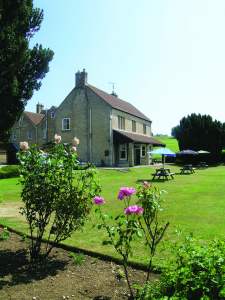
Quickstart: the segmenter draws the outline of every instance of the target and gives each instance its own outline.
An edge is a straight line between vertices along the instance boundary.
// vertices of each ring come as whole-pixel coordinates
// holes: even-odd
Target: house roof
[[[0,145],[0,149],[8,151],[13,151],[18,150],[18,147],[13,143],[8,143],[6,144],[2,144]]]
[[[36,125],[38,125],[45,116],[44,114],[33,113],[31,112],[24,111],[24,114]]]
[[[124,142],[122,143],[131,142],[143,143],[150,144],[154,144],[152,145],[156,147],[159,146],[164,147],[167,145],[149,136],[135,133],[128,132],[120,130],[113,130],[113,136],[114,142],[118,142],[119,143]]]
[[[105,101],[111,106],[116,109],[126,112],[143,119],[151,122],[151,120],[142,113],[132,105],[129,103],[114,96],[107,93],[92,86],[88,84],[87,87],[88,87]]]

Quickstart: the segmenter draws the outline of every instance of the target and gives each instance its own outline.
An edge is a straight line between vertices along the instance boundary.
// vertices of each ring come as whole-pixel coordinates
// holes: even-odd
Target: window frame
[[[147,153],[146,149],[146,145],[141,145],[141,158],[146,158],[146,151]],[[144,151],[144,156],[143,153],[143,149]]]
[[[146,130],[146,124],[143,124],[143,134],[147,135],[146,134],[147,131]]]
[[[16,131],[13,131],[13,140],[16,140]]]
[[[118,129],[125,130],[125,117],[121,116],[118,116]]]
[[[46,139],[47,134],[46,133],[47,131],[45,127],[43,130],[43,139]]]
[[[70,122],[70,118],[62,118],[62,131],[66,131],[70,130]],[[64,128],[64,120],[69,120],[68,124],[66,124],[65,125],[68,125],[69,128],[64,129],[66,128]]]
[[[55,118],[55,112],[53,110],[51,113],[51,118]]]
[[[136,132],[136,121],[134,120],[132,120],[132,132]]]
[[[32,140],[31,139],[32,134],[31,136],[31,130],[29,128],[28,133],[28,140]]]
[[[122,160],[127,160],[127,144],[126,143],[124,144],[119,144],[119,159]],[[124,152],[125,153],[124,157],[121,157],[121,152]],[[120,149],[124,146],[125,149]]]

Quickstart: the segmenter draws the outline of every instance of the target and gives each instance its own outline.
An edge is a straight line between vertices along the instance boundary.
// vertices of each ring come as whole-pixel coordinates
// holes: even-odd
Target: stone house
[[[44,106],[38,103],[36,113],[31,113],[24,111],[22,118],[13,126],[13,134],[10,141],[19,146],[19,141],[28,141],[29,145],[37,144],[39,149],[51,142],[55,134],[60,135],[63,143],[69,142],[76,136],[80,141],[77,150],[79,159],[83,161],[88,161],[97,165],[128,167],[136,165],[150,165],[150,155],[146,153],[151,150],[156,146],[162,147],[166,145],[151,137],[151,120],[129,103],[118,98],[115,93],[109,94],[88,84],[87,81],[87,73],[84,68],[82,72],[78,71],[75,76],[75,86],[58,108],[53,106],[48,110],[44,110]]]

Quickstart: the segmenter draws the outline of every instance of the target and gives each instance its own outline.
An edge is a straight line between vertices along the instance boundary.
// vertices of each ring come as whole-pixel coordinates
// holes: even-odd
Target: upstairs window
[[[16,131],[14,131],[13,134],[13,140],[16,140]]]
[[[146,134],[146,124],[143,124],[143,134]]]
[[[23,121],[23,116],[21,116],[20,119],[20,121]]]
[[[31,130],[28,130],[28,139],[31,139]]]
[[[118,128],[124,130],[125,130],[125,118],[121,116],[118,116]]]
[[[136,121],[132,120],[132,132],[136,132]]]
[[[63,118],[62,121],[62,130],[70,130],[70,118]]]
[[[51,112],[51,118],[54,118],[55,117],[55,113],[53,112]]]

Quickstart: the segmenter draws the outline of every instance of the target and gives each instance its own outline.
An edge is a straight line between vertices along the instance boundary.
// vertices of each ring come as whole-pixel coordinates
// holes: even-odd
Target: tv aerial
[[[114,93],[114,85],[117,83],[109,82],[109,84],[112,84],[113,90],[113,95]]]

